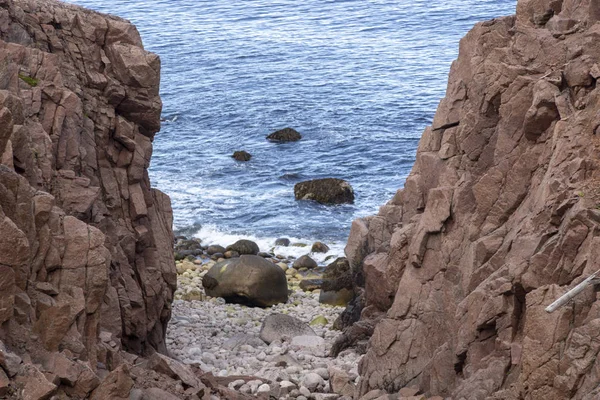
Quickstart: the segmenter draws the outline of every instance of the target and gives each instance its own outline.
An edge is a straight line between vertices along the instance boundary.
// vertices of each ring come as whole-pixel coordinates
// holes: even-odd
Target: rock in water
[[[304,255],[295,260],[293,264],[293,268],[298,269],[303,268],[312,269],[317,268],[318,264],[310,257],[308,255]]]
[[[326,253],[331,249],[325,243],[319,242],[314,242],[311,248],[311,252],[316,253]]]
[[[234,251],[242,255],[257,255],[260,250],[258,245],[254,242],[246,239],[241,239],[243,240],[239,240],[233,244],[228,246],[226,249],[228,251]]]
[[[281,246],[286,247],[290,245],[290,240],[287,238],[279,238],[275,241],[275,245],[277,246]]]
[[[293,129],[288,127],[274,132],[267,136],[268,140],[280,142],[286,142],[297,141],[301,139],[302,137],[300,133]]]
[[[324,178],[297,183],[294,187],[294,192],[296,200],[312,200],[322,204],[352,204],[354,201],[354,191],[350,184],[345,180],[334,178]]]
[[[244,161],[242,162],[249,161],[252,157],[253,156],[249,153],[245,151],[235,151],[232,156],[235,160],[240,161]]]
[[[216,263],[203,278],[202,283],[208,296],[224,298],[228,302],[264,307],[286,302],[288,298],[288,291],[285,273],[280,267],[258,256],[252,255],[243,255],[238,258],[229,259]]]
[[[271,314],[264,319],[261,329],[259,337],[268,344],[277,340],[289,340],[297,336],[317,336],[313,330],[307,323],[286,314],[274,313],[276,314]]]

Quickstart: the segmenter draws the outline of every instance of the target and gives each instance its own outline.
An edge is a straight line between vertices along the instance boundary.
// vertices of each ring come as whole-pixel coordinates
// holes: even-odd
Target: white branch
[[[567,303],[576,296],[580,293],[587,287],[596,283],[598,283],[597,276],[600,272],[600,270],[594,273],[563,295],[556,300],[545,309],[549,314]]]

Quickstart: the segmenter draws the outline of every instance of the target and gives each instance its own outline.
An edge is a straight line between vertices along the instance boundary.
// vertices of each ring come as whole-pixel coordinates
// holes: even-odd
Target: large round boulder
[[[236,303],[253,306],[266,307],[287,302],[288,298],[288,290],[285,272],[278,266],[258,256],[252,255],[243,255],[238,258],[229,259],[216,263],[207,273],[202,280],[202,284],[208,296],[224,298],[228,303]]]
[[[315,332],[307,323],[289,315],[279,313],[275,313],[269,315],[264,319],[259,336],[265,343],[269,344],[274,341],[278,340],[283,341],[288,341],[297,336],[316,336]]]
[[[245,239],[241,239],[231,245],[227,246],[226,251],[234,251],[242,255],[257,255],[260,251],[259,247],[255,242]]]
[[[288,127],[283,129],[276,131],[267,136],[268,140],[279,142],[286,142],[297,141],[302,138],[301,134],[295,130]]]
[[[342,204],[347,203],[352,204],[354,201],[354,191],[350,184],[345,180],[334,178],[324,178],[297,183],[294,187],[294,195],[297,200],[312,200],[324,204]]]

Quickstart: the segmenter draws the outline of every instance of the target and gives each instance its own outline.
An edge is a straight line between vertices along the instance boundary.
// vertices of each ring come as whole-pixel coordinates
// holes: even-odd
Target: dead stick
[[[594,273],[563,295],[556,300],[545,309],[549,314],[567,303],[577,295],[583,291],[586,287],[595,283],[596,276],[600,273],[600,270]]]

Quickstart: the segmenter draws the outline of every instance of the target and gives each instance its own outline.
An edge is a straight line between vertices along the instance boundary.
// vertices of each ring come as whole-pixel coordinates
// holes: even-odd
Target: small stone
[[[268,384],[263,384],[259,386],[257,390],[257,393],[265,393],[270,392],[271,388]]]
[[[324,380],[319,374],[312,372],[305,375],[302,380],[302,385],[301,390],[300,388],[302,395],[302,387],[304,387],[309,390],[313,392],[317,390],[320,387],[324,385]]]
[[[328,368],[318,368],[314,370],[314,373],[318,374],[320,376],[324,379],[326,380],[329,379],[329,373],[327,369]]]
[[[328,320],[323,315],[319,315],[313,319],[310,323],[309,325],[312,326],[325,326],[328,324]]]
[[[304,396],[309,397],[311,393],[309,389],[307,387],[303,386],[301,386],[299,390],[300,394]]]

